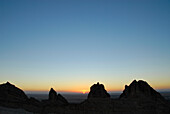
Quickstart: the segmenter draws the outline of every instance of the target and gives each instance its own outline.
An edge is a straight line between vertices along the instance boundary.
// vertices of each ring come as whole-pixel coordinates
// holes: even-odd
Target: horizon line
[[[48,91],[43,91],[29,90],[25,90],[23,91],[27,94],[47,94],[50,92]],[[84,93],[81,91],[77,92],[79,91],[57,91],[55,92],[60,93],[64,94],[62,93],[67,94],[87,94],[91,91],[87,91]],[[155,89],[156,91],[161,92],[170,92],[170,88],[168,89]],[[124,90],[120,91],[122,90],[118,91],[106,91],[111,94],[112,93],[122,93],[123,91]]]

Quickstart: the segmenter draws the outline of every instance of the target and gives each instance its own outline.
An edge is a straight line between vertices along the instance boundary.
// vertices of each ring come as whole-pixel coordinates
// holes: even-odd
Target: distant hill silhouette
[[[42,103],[44,106],[58,106],[67,105],[68,103],[68,101],[61,95],[56,93],[56,92],[52,87],[49,92],[49,98],[47,100],[43,100]]]
[[[125,85],[125,89],[121,95],[120,94],[120,99],[151,99],[157,101],[165,101],[164,97],[160,96],[162,95],[156,91],[146,82],[142,80],[136,81],[135,79],[129,86]]]
[[[99,81],[98,83],[93,85],[93,86],[90,87],[90,91],[88,95],[88,98],[110,98],[110,96],[105,89],[103,84],[99,84]]]
[[[10,107],[14,107],[18,108],[16,107],[21,107],[23,103],[27,103],[25,102],[29,99],[28,98],[22,90],[16,87],[8,82],[4,84],[1,84],[0,87],[0,105],[8,106]],[[17,105],[14,104],[16,103]]]
[[[87,99],[81,103],[77,104],[74,104],[68,103],[66,99],[61,95],[56,93],[56,92],[52,87],[49,93],[49,98],[45,100],[40,101],[32,97],[28,98],[24,92],[20,89],[16,87],[8,82],[0,85],[0,114],[4,114],[9,112],[7,111],[3,111],[4,109],[7,110],[8,108],[12,108],[17,110],[18,108],[23,109],[24,113],[27,111],[31,113],[46,114],[50,113],[63,114],[106,114],[144,114],[170,114],[170,104],[156,91],[146,82],[141,80],[138,81],[134,80],[129,86],[125,86],[125,88],[123,92],[118,99],[112,99],[105,89],[103,84],[98,83],[91,86],[90,91],[88,95],[88,99]],[[15,111],[11,112],[8,113],[14,113],[18,113]]]

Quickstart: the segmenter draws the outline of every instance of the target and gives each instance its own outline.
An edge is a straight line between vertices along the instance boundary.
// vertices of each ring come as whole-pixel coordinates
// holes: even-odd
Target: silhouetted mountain
[[[47,100],[54,102],[52,101],[57,101],[57,93],[56,92],[52,87],[49,92],[49,99]]]
[[[48,100],[43,100],[44,104],[47,105],[67,105],[68,103],[68,101],[61,95],[56,93],[56,92],[52,87],[49,92],[49,96]]]
[[[23,102],[24,104],[28,99],[28,98],[22,90],[16,87],[8,82],[4,84],[1,84],[0,87],[0,104],[6,106],[10,105],[12,107],[18,107],[22,106]],[[13,105],[14,103],[18,105]]]
[[[55,90],[52,88],[51,89],[49,93],[49,99],[47,99],[51,102],[57,102],[61,104],[68,104],[68,102],[61,94],[57,94]]]
[[[128,111],[131,110],[132,112],[136,112],[136,111],[145,113],[146,114],[151,114],[149,113],[156,114],[154,113],[161,114],[166,114],[170,113],[170,107],[167,101],[156,91],[146,82],[141,80],[137,81],[135,80],[128,86],[126,85],[124,90],[122,94],[121,94],[119,98],[120,99],[117,103],[116,101],[115,110],[116,109]],[[120,107],[118,108],[116,108],[116,107]]]
[[[103,84],[99,84],[99,81],[98,83],[93,85],[93,86],[90,87],[90,91],[88,95],[88,98],[110,98],[110,96],[105,89]]]
[[[125,85],[125,89],[121,95],[120,94],[120,99],[133,99],[135,98],[140,99],[138,98],[143,99],[152,99],[156,101],[161,101],[159,100],[164,101],[166,100],[161,96],[161,94],[154,90],[147,82],[140,80],[138,81],[134,80],[129,86]]]

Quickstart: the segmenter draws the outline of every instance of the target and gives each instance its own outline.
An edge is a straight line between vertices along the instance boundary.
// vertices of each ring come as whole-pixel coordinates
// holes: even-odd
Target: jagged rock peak
[[[57,93],[56,92],[52,87],[49,92],[49,100],[54,101],[58,100],[57,99]]]
[[[51,87],[49,94],[49,99],[47,99],[51,102],[59,104],[66,104],[69,102],[61,95],[56,93],[56,91],[52,88]]]
[[[7,81],[6,84],[8,85],[12,85]]]
[[[98,84],[95,84],[90,87],[90,91],[88,95],[88,98],[110,98],[110,96],[105,89],[103,84],[99,84],[99,82],[96,83]]]
[[[127,99],[132,98],[149,98],[155,100],[164,100],[164,98],[159,94],[161,93],[159,93],[152,88],[146,81],[140,80],[138,81],[134,80],[129,86],[125,85],[125,88],[123,92],[120,96],[120,99],[129,98]]]
[[[16,86],[7,81],[6,83],[0,84],[3,86],[14,87]]]
[[[7,101],[10,102],[22,102],[27,100],[28,98],[22,90],[16,87],[14,87],[16,86],[10,83],[11,82],[7,82],[3,84],[0,84],[0,102],[1,100],[5,102]]]

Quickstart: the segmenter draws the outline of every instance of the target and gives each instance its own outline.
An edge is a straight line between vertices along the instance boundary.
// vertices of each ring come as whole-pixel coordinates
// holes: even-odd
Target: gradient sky
[[[170,89],[170,0],[0,0],[0,84],[8,81],[12,83],[26,91],[47,91],[52,87],[58,91],[70,91],[79,92],[83,90],[89,90],[90,86],[98,81],[104,84],[106,89],[109,91],[114,91],[123,90],[125,84],[129,84],[134,79],[142,79],[147,81],[154,89]]]

